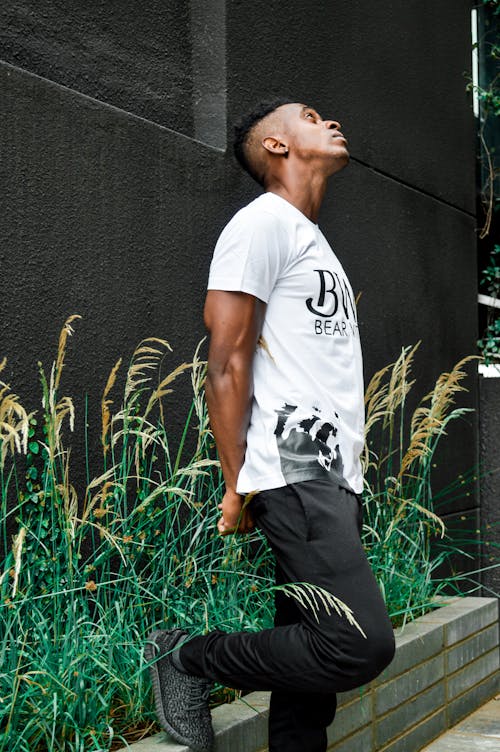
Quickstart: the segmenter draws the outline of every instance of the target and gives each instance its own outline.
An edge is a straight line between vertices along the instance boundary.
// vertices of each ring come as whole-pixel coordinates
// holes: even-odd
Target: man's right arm
[[[236,527],[243,499],[236,491],[237,478],[244,461],[253,392],[252,367],[253,358],[262,327],[266,306],[260,299],[243,292],[215,290],[208,290],[204,313],[205,324],[210,333],[208,368],[205,390],[211,426],[214,435],[221,464],[226,488],[222,502],[219,506],[223,512],[217,526],[221,534],[232,532]],[[252,526],[247,515],[240,524],[239,531],[243,532]]]

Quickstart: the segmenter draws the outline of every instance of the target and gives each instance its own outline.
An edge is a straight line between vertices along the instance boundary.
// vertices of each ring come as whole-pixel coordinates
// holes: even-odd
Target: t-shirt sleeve
[[[269,213],[262,212],[257,215],[252,213],[240,211],[226,226],[219,237],[215,249],[209,272],[208,289],[214,289],[230,291],[241,291],[251,294],[267,303],[278,278],[284,267],[287,255],[286,238],[278,218]]]

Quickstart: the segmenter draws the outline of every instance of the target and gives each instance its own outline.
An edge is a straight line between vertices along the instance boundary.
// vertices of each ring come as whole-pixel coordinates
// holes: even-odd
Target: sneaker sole
[[[195,752],[208,752],[207,748],[194,746],[192,743],[171,726],[165,716],[164,711],[161,693],[160,682],[157,666],[158,661],[148,666],[152,682],[156,713],[162,727],[166,731],[177,741],[193,750]],[[156,636],[162,631],[156,630],[148,635],[144,650],[145,658],[149,662],[158,657],[151,642],[156,644]]]

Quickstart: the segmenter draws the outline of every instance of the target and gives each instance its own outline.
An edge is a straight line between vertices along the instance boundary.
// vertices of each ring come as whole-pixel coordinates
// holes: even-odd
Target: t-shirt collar
[[[292,210],[298,214],[307,224],[311,225],[314,229],[319,229],[319,225],[311,220],[302,212],[295,206],[285,198],[271,191],[268,191],[262,195],[272,196],[279,201],[284,202]]]

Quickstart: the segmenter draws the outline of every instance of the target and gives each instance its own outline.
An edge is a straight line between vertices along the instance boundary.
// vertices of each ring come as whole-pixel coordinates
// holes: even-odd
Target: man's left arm
[[[242,292],[232,292],[212,289],[208,291],[204,314],[205,322],[210,334],[210,344],[208,358],[208,368],[205,391],[211,426],[216,443],[225,482],[225,494],[219,507],[223,513],[217,525],[221,534],[232,532],[238,527],[238,532],[246,532],[252,525],[249,515],[243,510],[242,519],[237,523],[242,510],[243,498],[236,490],[238,475],[244,461],[253,390],[252,365],[257,343],[261,331],[266,305],[255,296]]]

